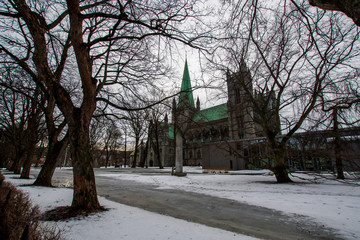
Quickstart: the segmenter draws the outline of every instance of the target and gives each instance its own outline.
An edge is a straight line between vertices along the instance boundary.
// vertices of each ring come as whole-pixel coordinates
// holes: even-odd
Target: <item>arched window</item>
[[[241,116],[237,116],[238,131],[238,135],[240,139],[244,138],[244,121],[243,116],[239,115]]]

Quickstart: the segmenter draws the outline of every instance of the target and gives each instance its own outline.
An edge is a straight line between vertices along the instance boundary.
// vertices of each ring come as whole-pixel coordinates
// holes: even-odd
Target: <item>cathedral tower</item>
[[[191,120],[197,110],[194,99],[193,94],[190,77],[187,60],[185,60],[184,72],[183,73],[182,82],[180,91],[179,98],[177,105],[173,104],[173,113],[177,115],[176,116],[177,125],[180,126],[182,131],[185,131],[188,124]],[[176,108],[174,112],[174,107]]]
[[[226,76],[227,80],[228,94],[228,112],[229,136],[231,140],[255,137],[255,128],[253,119],[254,115],[253,110],[253,106],[251,102],[249,94],[252,94],[253,90],[251,74],[244,61],[242,61],[240,65],[240,69],[238,72],[234,73],[227,72]]]
[[[189,71],[188,66],[187,60],[186,58],[184,69],[182,81],[180,92],[179,101],[177,107],[178,108],[195,108],[194,100],[191,83]]]
[[[184,176],[183,169],[184,155],[183,157],[184,149],[184,138],[187,131],[192,122],[192,118],[196,112],[193,95],[188,67],[187,61],[186,59],[185,63],[183,75],[178,104],[174,101],[173,104],[173,110],[174,120],[173,122],[175,130],[175,171],[173,174],[180,176]]]

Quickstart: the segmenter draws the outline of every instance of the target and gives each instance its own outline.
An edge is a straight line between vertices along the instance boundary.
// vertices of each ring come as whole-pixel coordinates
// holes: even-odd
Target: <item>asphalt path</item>
[[[133,181],[115,179],[108,177],[96,176],[96,181],[98,194],[111,200],[116,202],[135,207],[185,220],[202,224],[209,226],[264,239],[282,239],[286,240],[299,239],[343,239],[332,230],[324,227],[324,226],[317,224],[307,217],[299,215],[286,215],[278,211],[246,204],[231,200],[190,192],[183,191],[175,189],[160,189],[156,186],[144,184]],[[63,171],[56,171],[53,180],[58,184],[61,183],[69,183],[72,176],[71,171]],[[105,169],[96,169],[94,173],[115,172],[126,174],[132,174],[132,171],[138,174],[150,174],[149,170],[127,170]],[[161,172],[151,172],[151,174],[170,174]]]

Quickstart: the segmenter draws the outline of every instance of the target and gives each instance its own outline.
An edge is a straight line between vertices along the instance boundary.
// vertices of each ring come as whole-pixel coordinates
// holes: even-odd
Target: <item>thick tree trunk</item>
[[[93,159],[91,153],[91,149],[89,135],[89,128],[92,116],[96,107],[96,87],[97,81],[92,76],[92,67],[90,55],[90,49],[88,45],[84,44],[83,39],[83,20],[80,8],[80,1],[66,0],[69,14],[70,30],[70,38],[75,54],[78,68],[81,79],[83,96],[83,101],[80,108],[76,108],[69,97],[68,92],[62,96],[67,98],[65,99],[57,98],[57,104],[64,114],[69,127],[70,147],[72,155],[74,182],[74,192],[72,206],[75,209],[81,209],[89,212],[101,210],[97,197],[95,178],[93,168]]]
[[[289,177],[285,162],[285,150],[283,147],[280,147],[273,149],[274,165],[273,171],[275,175],[276,179],[278,183],[285,183],[292,182],[292,181]]]
[[[136,168],[137,157],[139,145],[139,138],[137,137],[136,136],[135,143],[134,158],[132,164],[131,163],[131,168]]]
[[[16,163],[13,172],[14,170],[14,174],[21,174],[21,167],[23,160],[21,157]]]
[[[14,172],[15,168],[16,162],[14,159],[12,162],[11,160],[9,164],[8,165],[7,170]],[[13,155],[16,156],[16,154]]]
[[[160,150],[159,137],[158,135],[160,134],[156,133],[156,154],[157,156],[159,169],[163,169],[164,168],[162,162]]]
[[[126,168],[127,164],[127,133],[125,129],[125,136],[124,151],[125,154],[124,159],[124,168]]]
[[[292,181],[289,177],[288,172],[285,165],[279,164],[278,165],[274,167],[274,172],[276,179],[278,183],[285,183],[292,182]]]
[[[14,168],[13,167],[14,174],[20,174],[21,172],[21,168],[23,164],[24,160],[26,156],[25,155],[25,151],[22,151],[19,155],[15,161]]]
[[[34,155],[34,150],[35,146],[32,146],[27,152],[26,156],[21,173],[20,178],[23,179],[29,179],[30,177],[30,173],[32,162]]]
[[[31,100],[31,106],[29,114],[28,125],[24,136],[26,140],[25,143],[26,158],[24,159],[23,168],[20,178],[25,179],[29,179],[30,175],[30,171],[33,160],[35,149],[35,147],[38,141],[39,130],[38,129],[38,122],[39,116],[41,112],[39,108],[39,106],[38,97],[40,93],[40,88],[36,87],[33,97]]]
[[[335,178],[340,179],[345,179],[345,176],[343,170],[343,165],[342,160],[340,155],[339,157],[337,153],[336,156],[336,165],[337,177]]]
[[[38,175],[36,180],[33,184],[33,185],[38,186],[44,186],[51,187],[52,185],[51,180],[52,182],[52,177],[56,168],[56,165],[58,161],[58,159],[60,155],[66,148],[68,143],[68,139],[67,138],[63,139],[64,140],[49,143],[49,146],[45,162],[41,169],[40,173]]]
[[[93,159],[91,154],[91,150],[89,136],[89,124],[81,119],[73,119],[76,123],[74,126],[70,125],[69,126],[70,147],[72,156],[73,167],[73,171],[74,189],[72,207],[76,210],[84,210],[90,212],[97,211],[101,209],[100,205],[98,201],[96,188],[95,179],[93,168]]]
[[[149,140],[146,142],[145,149],[142,150],[141,158],[140,163],[140,167],[143,168],[145,167],[145,164],[147,156],[148,150]]]
[[[106,169],[108,165],[110,160],[110,154],[108,149],[106,149],[106,158],[105,163],[105,167]]]
[[[21,172],[21,167],[23,162],[25,151],[18,146],[15,146],[15,152],[13,157],[14,157],[11,165],[9,169],[7,170],[12,171],[16,174],[20,174]],[[15,141],[14,140],[14,145],[18,144]]]
[[[334,143],[335,163],[336,165],[337,179],[345,179],[344,173],[343,170],[343,164],[341,154],[341,141],[338,129],[338,124],[339,126],[337,115],[338,117],[338,108],[335,107],[333,110],[333,125]]]
[[[26,156],[24,159],[23,166],[20,178],[23,179],[29,179],[30,175],[30,171],[34,156],[36,141],[37,143],[37,131],[36,127],[29,129],[28,134],[28,142],[26,148],[25,154]]]

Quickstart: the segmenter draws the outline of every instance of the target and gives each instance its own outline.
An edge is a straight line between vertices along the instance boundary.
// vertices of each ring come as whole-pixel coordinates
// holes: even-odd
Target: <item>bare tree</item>
[[[251,121],[261,129],[262,135],[266,137],[271,159],[275,162],[273,167],[270,163],[267,167],[273,171],[278,182],[290,182],[286,168],[286,144],[295,132],[299,130],[311,112],[318,107],[318,100],[327,78],[338,77],[344,72],[340,71],[350,67],[354,57],[356,57],[355,49],[359,34],[358,30],[352,25],[343,26],[339,15],[334,13],[327,14],[321,11],[298,6],[287,1],[263,7],[261,1],[248,1],[244,4],[240,3],[234,6],[227,27],[227,39],[221,48],[221,53],[226,52],[227,59],[221,59],[225,64],[222,69],[230,68],[230,75],[237,74],[239,79],[238,83],[246,97],[251,103],[250,111],[247,115],[252,117]],[[244,81],[244,79],[251,79],[251,81]]]
[[[8,165],[11,163],[11,166],[8,166],[8,169],[18,174],[21,172],[22,161],[25,156],[24,141],[23,137],[26,129],[26,120],[27,112],[29,108],[29,100],[25,97],[21,95],[20,96],[11,90],[2,88],[1,97],[1,127],[3,131],[3,137],[10,143],[13,148],[8,148],[7,150],[13,153],[8,154],[12,160]]]
[[[316,119],[315,125],[324,125],[327,127],[332,129],[333,133],[333,145],[337,178],[340,179],[345,179],[343,163],[345,159],[343,159],[344,145],[346,141],[341,133],[342,128],[353,126],[357,126],[358,122],[360,121],[358,117],[359,111],[358,107],[360,100],[358,89],[358,70],[353,68],[353,71],[349,71],[343,78],[328,78],[320,95],[321,103],[321,114],[317,113],[314,118]],[[350,158],[347,162],[351,161]]]
[[[2,93],[2,118],[1,124],[6,134],[7,138],[11,140],[15,147],[15,155],[13,159],[13,164],[11,169],[16,173],[21,173],[21,178],[29,178],[31,164],[33,163],[36,144],[42,136],[43,130],[41,129],[42,123],[42,118],[41,103],[44,99],[41,97],[40,90],[30,82],[25,73],[16,67],[14,68],[5,64],[2,69],[1,77]]]
[[[121,137],[121,135],[118,129],[114,123],[111,123],[111,124],[107,126],[106,132],[104,136],[104,149],[106,158],[105,163],[105,167],[113,165],[116,166],[116,153],[119,147],[120,147],[120,143],[119,141]]]
[[[128,163],[128,156],[127,152],[128,150],[128,146],[127,146],[129,142],[128,140],[129,136],[128,126],[126,122],[127,121],[122,121],[120,125],[120,132],[122,133],[123,139],[123,147],[120,148],[122,148],[124,152],[123,159],[123,163],[124,167],[126,167]]]
[[[52,186],[52,177],[55,171],[56,166],[60,159],[61,153],[65,151],[65,150],[68,145],[69,138],[68,134],[64,134],[63,131],[66,125],[66,121],[59,115],[55,115],[56,109],[55,100],[51,95],[46,104],[42,106],[44,114],[47,131],[47,152],[45,161],[33,185],[40,186]]]
[[[325,10],[338,11],[340,11],[344,13],[349,17],[353,19],[354,23],[358,26],[360,26],[360,16],[359,18],[360,12],[360,6],[359,8],[360,1],[358,0],[344,0],[340,1],[332,0],[309,0],[310,5],[315,6],[321,8]]]
[[[13,34],[22,36],[21,41],[15,42],[4,35],[9,33],[9,29],[3,32],[1,49],[31,74],[37,73],[34,78],[44,91],[52,93],[58,107],[63,114],[67,122],[74,174],[74,193],[72,205],[73,209],[83,209],[87,211],[97,211],[100,207],[97,198],[93,166],[93,161],[90,151],[89,126],[98,101],[102,101],[109,105],[125,110],[130,109],[121,105],[121,96],[116,88],[110,89],[108,85],[117,84],[129,94],[136,88],[134,81],[125,81],[134,79],[138,83],[149,83],[149,79],[154,79],[154,74],[158,69],[158,59],[151,52],[160,39],[172,39],[195,46],[199,33],[177,29],[181,21],[186,21],[193,13],[192,3],[187,1],[166,2],[140,1],[66,1],[43,2],[19,0],[2,2],[0,8],[0,13],[4,20],[2,26],[17,26],[11,29]],[[61,80],[61,75],[70,45],[70,41],[75,56],[79,75],[73,77],[81,86],[79,99],[72,97],[67,88]],[[47,44],[52,41],[60,42],[60,49],[50,49]],[[30,69],[33,65],[36,71]]]
[[[130,135],[134,140],[134,157],[131,163],[131,167],[134,168],[137,166],[140,159],[138,159],[139,152],[141,147],[143,147],[144,146],[140,145],[142,138],[143,137],[148,124],[148,111],[142,111],[138,110],[140,111],[133,111],[127,112],[127,114],[126,119],[131,130]]]
[[[47,186],[51,186],[51,179],[55,169],[59,154],[66,144],[66,138],[59,140],[59,136],[66,124],[64,120],[56,109],[55,100],[52,96],[43,93],[37,85],[35,85],[37,98],[28,94],[31,89],[31,85],[27,86],[23,84],[27,82],[24,80],[30,77],[26,72],[22,71],[4,71],[8,74],[13,74],[15,77],[21,75],[21,79],[19,79],[17,83],[10,79],[3,78],[1,84],[9,90],[15,92],[15,94],[21,94],[25,97],[31,99],[31,103],[34,103],[37,110],[33,109],[32,112],[28,112],[29,116],[27,117],[28,121],[28,127],[35,129],[39,127],[39,117],[44,115],[44,121],[42,120],[46,125],[47,131],[47,149],[46,160],[34,184],[34,185]],[[29,141],[35,143],[31,144],[34,148],[38,138],[44,133],[44,129],[38,129],[37,131],[33,130],[29,130],[24,133],[23,139],[29,139]],[[21,177],[28,178],[30,167],[30,159],[24,169],[25,171]],[[32,154],[26,154],[27,158],[31,159],[33,158]],[[4,64],[4,69],[6,70],[6,64]],[[34,140],[30,141],[30,137]]]
[[[148,142],[147,146],[150,145],[153,150],[159,167],[161,169],[163,168],[162,155],[164,158],[163,153],[161,153],[160,147],[165,143],[163,142],[167,140],[169,134],[168,130],[170,130],[168,128],[164,128],[167,123],[168,125],[168,118],[167,113],[166,115],[167,109],[163,107],[165,106],[159,105],[154,108],[150,110],[150,120],[148,136]]]
[[[8,1],[1,4],[1,10],[0,15],[4,16],[1,19],[3,26],[9,25],[3,28],[3,33],[1,37],[1,44],[2,56],[5,62],[20,66],[32,79],[40,90],[42,98],[47,100],[46,105],[44,102],[41,106],[44,113],[48,130],[48,149],[47,160],[35,183],[37,185],[51,186],[51,178],[54,171],[60,147],[57,139],[62,129],[65,124],[60,124],[57,129],[53,114],[55,106],[53,97],[54,93],[50,91],[44,84],[42,77],[44,77],[44,72],[53,74],[53,78],[59,79],[63,70],[69,46],[69,40],[59,44],[61,38],[56,38],[60,35],[46,35],[46,32],[54,28],[56,24],[52,26],[46,26],[45,16],[41,16],[38,14],[31,14],[38,11],[45,13],[47,8],[47,4],[38,3],[33,5],[34,9],[33,13],[24,1]],[[47,56],[47,50],[55,55]],[[12,35],[11,41],[7,36]],[[32,21],[35,24],[29,27]],[[36,21],[40,19],[40,23]]]
[[[36,87],[30,103],[30,111],[28,115],[27,127],[24,136],[26,140],[25,147],[25,153],[26,158],[24,159],[23,168],[21,173],[20,178],[28,179],[30,176],[30,169],[33,162],[35,147],[39,140],[39,136],[41,136],[40,132],[40,120],[42,116],[42,112],[40,107],[39,100],[40,91],[38,87]]]

